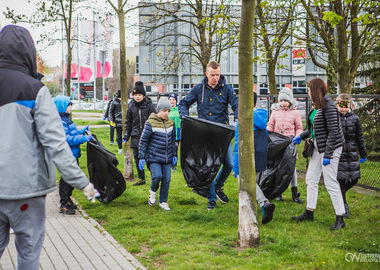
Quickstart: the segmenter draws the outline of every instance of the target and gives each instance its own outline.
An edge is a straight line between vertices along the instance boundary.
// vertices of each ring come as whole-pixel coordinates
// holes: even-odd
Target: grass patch
[[[77,126],[92,125],[109,125],[109,122],[104,120],[85,120],[77,119],[73,119],[73,121]]]
[[[89,215],[97,220],[114,238],[138,259],[147,269],[352,269],[379,269],[379,262],[347,262],[345,258],[347,253],[380,254],[380,248],[380,198],[373,195],[369,196],[350,190],[347,195],[352,217],[346,220],[346,228],[332,232],[330,228],[336,220],[330,197],[324,186],[320,186],[318,203],[314,222],[296,223],[289,217],[301,214],[306,204],[300,205],[292,202],[290,187],[283,195],[285,202],[275,202],[276,208],[273,221],[265,225],[260,225],[260,233],[261,243],[259,247],[242,251],[236,248],[238,224],[238,182],[231,174],[226,183],[225,190],[231,201],[227,204],[219,203],[214,211],[207,211],[207,200],[195,194],[187,187],[182,174],[181,168],[177,166],[177,171],[172,173],[168,202],[172,210],[168,212],[162,210],[156,205],[151,207],[147,203],[150,185],[150,172],[146,171],[147,185],[134,187],[131,182],[126,182],[127,188],[123,195],[107,205],[97,202],[93,204],[87,201],[81,191],[75,190],[74,196]],[[123,155],[117,155],[117,145],[109,145],[109,128],[98,128],[94,133],[107,148],[116,155],[120,163],[118,167],[123,172]],[[81,148],[80,166],[87,174],[85,143]],[[306,186],[300,173],[299,186],[302,201],[306,202]],[[296,167],[302,166],[305,160],[300,154]],[[261,212],[258,217],[261,222]],[[297,150],[301,151],[302,146]]]

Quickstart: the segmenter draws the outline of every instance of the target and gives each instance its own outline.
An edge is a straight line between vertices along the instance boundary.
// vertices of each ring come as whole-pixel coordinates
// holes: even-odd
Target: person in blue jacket
[[[88,126],[80,130],[78,130],[75,124],[69,117],[71,113],[72,109],[72,103],[70,102],[70,98],[66,96],[58,95],[53,100],[56,106],[60,116],[66,135],[66,140],[69,145],[74,156],[79,164],[79,160],[78,159],[81,155],[80,145],[91,140],[92,136],[88,135],[84,135],[86,130],[90,129]],[[77,208],[72,201],[70,197],[72,196],[73,187],[70,185],[61,177],[59,185],[60,204],[60,213],[70,215],[74,215]]]
[[[266,171],[267,165],[267,154],[268,142],[267,123],[268,117],[267,110],[263,109],[256,109],[253,114],[254,118],[254,145],[256,176],[256,183],[258,183],[260,179],[262,172]],[[275,209],[275,205],[269,202],[262,191],[258,184],[256,184],[256,198],[258,203],[262,210],[263,215],[262,219],[262,223],[265,224],[271,221],[273,217],[273,213]],[[234,151],[233,168],[234,175],[236,178],[239,174],[239,167],[238,144],[238,125],[236,125]],[[256,106],[257,100],[257,95],[254,91],[254,106]]]
[[[204,119],[219,123],[229,125],[228,105],[230,105],[234,113],[234,121],[236,121],[238,116],[238,99],[231,85],[226,84],[226,81],[223,75],[221,75],[221,66],[215,61],[211,61],[207,66],[205,74],[206,76],[201,83],[194,86],[188,94],[180,102],[178,107],[179,113],[181,117],[189,115],[189,109],[192,104],[197,102],[197,106],[198,118]],[[224,158],[222,167],[215,179],[211,184],[207,197],[208,197],[208,210],[213,210],[216,206],[216,201],[217,197],[223,204],[229,202],[229,199],[224,192],[223,189],[225,182],[232,170],[233,162],[233,155],[232,146],[231,143]]]

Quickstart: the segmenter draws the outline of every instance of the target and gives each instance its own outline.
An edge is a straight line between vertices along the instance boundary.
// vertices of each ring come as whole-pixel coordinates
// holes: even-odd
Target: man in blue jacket
[[[221,66],[215,61],[211,61],[207,66],[205,74],[206,76],[201,83],[193,87],[186,97],[180,101],[178,108],[181,117],[189,115],[189,108],[193,103],[197,102],[198,117],[204,119],[229,125],[228,104],[230,104],[234,113],[234,121],[237,121],[238,111],[238,99],[231,85],[227,85],[224,77],[221,73]],[[223,165],[216,178],[211,184],[207,197],[208,197],[208,209],[211,210],[216,207],[216,201],[217,197],[222,203],[227,203],[230,199],[224,194],[223,187],[225,182],[231,172],[233,164],[233,155],[232,146],[231,143],[223,161]]]

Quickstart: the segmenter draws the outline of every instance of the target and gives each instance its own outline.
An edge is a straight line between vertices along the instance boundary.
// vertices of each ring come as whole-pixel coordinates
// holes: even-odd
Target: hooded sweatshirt
[[[56,189],[56,177],[55,173],[56,167],[67,183],[78,189],[83,189],[89,182],[84,174],[77,164],[66,141],[66,136],[59,115],[50,95],[49,90],[37,79],[36,52],[33,41],[28,31],[23,27],[8,25],[3,28],[0,33],[0,120],[2,127],[0,134],[0,199],[9,200],[15,200],[40,196],[44,195]]]

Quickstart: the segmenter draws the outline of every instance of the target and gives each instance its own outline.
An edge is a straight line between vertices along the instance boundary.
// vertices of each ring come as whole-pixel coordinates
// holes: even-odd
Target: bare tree
[[[288,67],[279,65],[278,60],[289,56],[284,51],[289,48],[289,45],[285,45],[292,34],[296,26],[293,21],[295,11],[298,0],[293,0],[285,1],[281,0],[267,1],[257,0],[257,15],[259,19],[259,32],[255,36],[262,44],[262,46],[257,46],[259,50],[263,51],[262,55],[256,57],[256,61],[265,62],[267,63],[267,72],[270,94],[274,95],[277,94],[277,87],[275,74],[276,68],[290,68]]]
[[[159,57],[163,71],[168,73],[177,71],[180,64],[190,65],[201,65],[204,73],[208,64],[211,59],[220,62],[223,52],[234,46],[238,31],[238,14],[239,6],[233,5],[239,3],[235,0],[214,0],[208,1],[194,0],[176,0],[150,5],[148,9],[146,5],[152,3],[141,3],[140,8],[141,8],[140,35],[142,39],[142,44],[153,48],[159,44],[171,43],[172,44],[179,43],[181,47],[174,47],[170,48],[165,52],[157,52]],[[196,59],[193,63],[188,59]],[[186,29],[182,31],[179,29]]]
[[[247,248],[259,245],[259,230],[257,218],[256,185],[254,154],[253,125],[253,56],[253,41],[254,19],[256,4],[256,0],[242,0],[240,32],[239,51],[239,128],[238,132],[239,140],[238,144],[239,160],[239,218],[238,241],[238,246],[242,248]]]
[[[307,38],[308,42],[308,51],[314,64],[326,70],[329,76],[337,74],[338,93],[350,93],[357,73],[360,58],[367,48],[373,46],[377,39],[380,29],[380,21],[379,17],[380,13],[380,2],[373,0],[366,0],[358,1],[354,0],[320,1],[313,1],[313,6],[310,5],[310,1],[304,0],[300,0],[307,13],[308,19],[315,29],[316,34],[309,30]],[[317,57],[318,50],[321,46],[325,47],[328,58],[328,62],[325,57]]]

